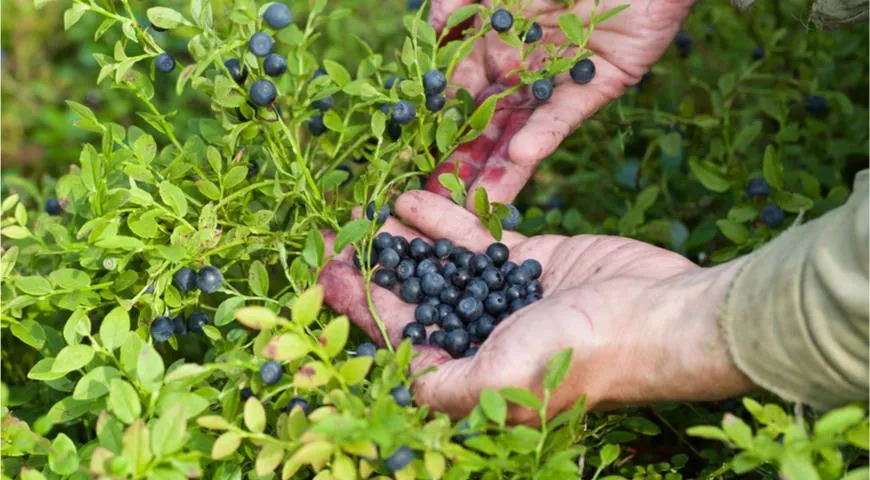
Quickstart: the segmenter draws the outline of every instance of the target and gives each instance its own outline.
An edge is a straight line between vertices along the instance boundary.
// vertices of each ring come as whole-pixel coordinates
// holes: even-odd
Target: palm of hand
[[[600,371],[619,367],[608,363],[615,350],[636,342],[648,329],[638,317],[636,299],[648,297],[651,288],[664,278],[698,267],[679,255],[640,242],[616,237],[596,236],[567,237],[554,235],[528,238],[513,232],[505,232],[503,242],[511,248],[511,260],[538,259],[542,264],[543,299],[502,321],[474,357],[453,360],[442,350],[423,346],[413,368],[418,371],[437,364],[437,370],[420,378],[415,385],[417,401],[456,417],[466,414],[476,403],[482,389],[510,386],[530,388],[539,392],[546,362],[560,349],[574,347],[574,361],[569,380],[553,397],[551,406],[556,412],[568,406],[583,392],[593,404],[604,400],[609,386]],[[446,238],[473,251],[481,251],[494,240],[474,215],[443,198],[417,191],[404,194],[397,202],[397,211],[416,231],[390,218],[383,230],[410,238]],[[363,277],[350,263],[351,251],[345,251],[323,269],[321,276],[327,304],[347,315],[373,338],[381,338],[367,307]],[[373,286],[373,301],[393,343],[400,341],[402,328],[413,319],[415,305],[406,304],[393,292]],[[533,412],[516,410],[511,412],[512,421],[529,421]]]
[[[564,138],[585,119],[623,93],[625,88],[638,82],[651,65],[664,54],[694,0],[643,0],[631,2],[630,7],[594,28],[586,47],[596,54],[591,58],[597,69],[593,82],[577,86],[567,74],[556,76],[556,87],[549,101],[538,105],[525,88],[499,101],[493,120],[481,137],[459,148],[450,159],[440,165],[426,186],[428,190],[442,194],[447,192],[437,181],[437,174],[453,171],[455,164],[460,163],[459,173],[471,191],[481,186],[486,188],[492,200],[509,204],[527,182],[537,164],[556,149]],[[519,81],[507,75],[521,67],[520,53],[500,40],[497,32],[489,32],[479,41],[471,55],[458,65],[451,79],[451,84],[463,86],[479,103]],[[526,10],[526,17],[535,19],[544,29],[543,43],[563,44],[566,40],[558,25],[559,17],[571,11],[587,22],[594,8],[594,0],[579,0],[570,9],[549,0],[533,0]],[[455,9],[473,2],[469,0],[434,0],[430,21],[439,31]],[[527,59],[526,70],[537,70],[544,59],[544,49],[540,48]],[[597,12],[601,13],[626,3],[626,0],[606,0],[600,2]]]

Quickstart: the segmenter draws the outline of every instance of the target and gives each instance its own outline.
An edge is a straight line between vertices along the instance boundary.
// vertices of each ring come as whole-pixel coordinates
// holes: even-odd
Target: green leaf
[[[438,176],[439,183],[451,192],[451,196],[454,202],[458,204],[463,204],[466,194],[464,182],[454,173],[443,173]]]
[[[103,347],[111,351],[117,348],[124,343],[130,331],[130,320],[129,315],[126,309],[120,306],[114,308],[103,320],[100,327],[100,338]]]
[[[784,210],[788,212],[797,213],[803,211],[807,211],[813,209],[814,202],[809,198],[800,194],[783,191],[775,192],[775,199],[777,204]]]
[[[780,471],[784,478],[798,480],[821,480],[819,474],[810,458],[792,451],[787,451],[782,458]]]
[[[483,187],[479,187],[475,190],[474,197],[474,202],[475,210],[479,217],[483,217],[490,214],[490,208],[488,196],[486,189]]]
[[[507,387],[500,390],[501,395],[509,401],[515,404],[534,410],[540,410],[543,406],[542,400],[529,390],[515,387]]]
[[[23,239],[32,236],[31,232],[27,228],[15,225],[10,225],[12,226],[3,227],[2,232],[3,236],[12,239]]]
[[[340,316],[331,321],[322,332],[321,336],[325,341],[326,352],[330,357],[334,357],[342,351],[347,341],[349,333],[349,322],[346,316]]]
[[[86,5],[77,3],[75,3],[64,12],[64,30],[68,30],[77,23],[88,9]]]
[[[490,96],[477,108],[471,116],[468,122],[472,129],[479,131],[483,131],[489,123],[495,112],[497,96]]]
[[[112,379],[117,378],[121,376],[121,372],[114,367],[106,366],[101,366],[95,368],[82,377],[77,383],[72,397],[77,400],[90,400],[98,398],[109,393],[110,383]]]
[[[181,217],[186,217],[188,207],[186,198],[180,188],[168,181],[164,181],[159,184],[159,193],[161,198],[175,213]]]
[[[867,480],[870,476],[870,468],[866,467],[862,467],[860,468],[856,468],[850,471],[843,476],[841,480]]]
[[[280,361],[292,361],[302,357],[309,353],[310,349],[310,341],[306,338],[304,338],[298,334],[290,332],[281,335],[272,339],[263,350],[263,354],[267,357]]]
[[[118,419],[128,424],[133,422],[141,413],[141,405],[139,397],[135,389],[127,382],[119,378],[113,378],[110,383],[108,406],[111,411],[116,415]]]
[[[583,45],[585,42],[585,35],[583,23],[581,19],[575,14],[569,13],[560,16],[558,22],[561,30],[572,42],[578,45]]]
[[[236,310],[244,306],[245,301],[245,297],[231,297],[224,300],[218,307],[215,313],[214,320],[214,324],[217,326],[222,326],[228,324],[234,319]]]
[[[231,432],[225,432],[216,440],[212,447],[211,455],[213,459],[221,459],[233,454],[237,450],[241,443],[241,438],[238,434]]]
[[[124,433],[123,440],[122,456],[131,462],[134,470],[141,477],[146,470],[148,465],[152,458],[152,452],[150,446],[150,432],[143,419],[136,419],[127,429]]]
[[[366,376],[373,362],[373,358],[366,356],[351,358],[340,367],[339,374],[345,381],[349,385],[355,385],[362,381]]]
[[[485,415],[491,420],[504,427],[507,413],[507,406],[505,401],[496,391],[487,388],[482,390],[480,398],[480,405]]]
[[[460,24],[477,13],[482,9],[482,6],[478,4],[472,4],[464,6],[453,11],[448,18],[445,27],[449,29],[454,27]]]
[[[280,444],[268,443],[260,451],[255,461],[255,470],[258,475],[263,476],[267,475],[274,471],[284,458],[284,449]]]
[[[619,458],[620,449],[619,445],[611,444],[607,444],[600,450],[600,460],[602,466],[611,464]]]
[[[256,260],[251,263],[248,275],[248,282],[251,289],[254,294],[264,297],[268,296],[269,286],[269,275],[267,270],[261,261]]]
[[[572,349],[568,348],[558,352],[549,360],[546,374],[544,380],[544,385],[547,390],[555,390],[564,380],[570,368],[573,353]]]
[[[326,59],[322,62],[324,68],[329,76],[338,87],[342,88],[350,82],[352,78],[348,71],[340,64],[331,60]]]
[[[726,413],[722,421],[722,429],[728,437],[730,441],[742,449],[748,449],[752,448],[753,442],[753,434],[751,428],[741,419],[730,413]]]
[[[302,252],[302,256],[306,263],[313,267],[319,267],[324,259],[325,249],[325,243],[322,233],[317,229],[311,229],[306,239],[304,248]]]
[[[644,189],[637,197],[635,203],[635,207],[641,211],[645,211],[654,205],[659,193],[660,188],[656,185],[652,185]]]
[[[699,162],[694,156],[689,161],[689,165],[692,172],[704,186],[706,189],[719,193],[727,191],[731,187],[731,182],[714,169],[704,163]]]
[[[19,323],[12,325],[10,330],[13,335],[20,340],[35,349],[41,349],[45,343],[46,337],[43,327],[37,322],[31,319],[25,319]]]
[[[183,24],[184,25],[190,25],[190,23],[186,20],[182,14],[170,8],[164,7],[152,7],[147,10],[146,15],[151,23],[159,27],[166,29],[171,29]]]
[[[728,239],[737,244],[745,244],[749,237],[749,231],[744,224],[725,219],[719,219],[716,223],[720,230]]]
[[[595,22],[596,25],[600,24],[604,22],[628,8],[630,7],[630,4],[622,4],[610,9],[599,15],[596,15]]]
[[[323,290],[321,286],[317,285],[302,293],[294,302],[292,308],[292,321],[301,326],[307,326],[315,320],[321,308],[323,300]]]
[[[857,424],[863,420],[865,416],[864,410],[859,406],[851,405],[830,411],[817,421],[814,427],[815,434],[819,436],[833,436],[839,434],[845,433],[847,429]]]
[[[154,453],[158,456],[163,456],[168,455],[180,450],[184,445],[187,439],[187,433],[186,428],[188,419],[185,414],[185,409],[184,405],[176,405],[166,410],[155,423],[153,427],[153,433],[151,439],[151,447]]]
[[[22,276],[15,281],[15,286],[24,293],[35,296],[44,296],[49,294],[54,290],[49,282],[45,277],[35,276]],[[4,227],[3,231],[5,232],[9,229]]]
[[[275,326],[278,321],[277,315],[272,311],[262,306],[249,306],[238,309],[235,313],[235,320],[249,328],[257,330],[265,329],[269,329]]]
[[[254,396],[250,396],[246,402],[244,408],[244,421],[248,430],[255,433],[261,433],[264,431],[266,422],[265,411],[259,400]]]
[[[56,357],[52,366],[52,372],[61,373],[65,374],[84,367],[93,359],[95,353],[92,347],[88,345],[79,344],[77,345],[70,345],[63,348]]]
[[[504,437],[504,440],[511,451],[523,454],[534,452],[539,442],[542,435],[540,431],[521,425],[510,429]]]
[[[344,225],[339,231],[336,236],[334,248],[334,253],[340,253],[347,245],[358,242],[368,234],[372,223],[368,219],[362,218],[358,218],[360,219],[353,220]]]
[[[79,463],[75,445],[71,439],[65,433],[59,433],[51,445],[48,456],[49,466],[52,471],[60,475],[70,475],[78,469]]]
[[[622,423],[623,426],[635,432],[650,436],[658,435],[661,431],[658,425],[643,417],[636,416],[625,419]]]
[[[157,389],[162,382],[165,369],[162,358],[150,344],[144,344],[139,354],[136,373],[142,387],[147,391],[153,391]]]
[[[776,190],[782,190],[784,187],[784,178],[783,167],[780,162],[778,153],[773,145],[769,145],[765,148],[763,163],[763,175],[766,181]]]
[[[458,124],[455,118],[445,114],[441,119],[436,130],[436,142],[439,152],[446,153],[454,144],[454,138],[458,130]]]
[[[762,123],[760,120],[756,120],[740,129],[734,138],[732,146],[735,151],[744,151],[758,136],[762,130]]]

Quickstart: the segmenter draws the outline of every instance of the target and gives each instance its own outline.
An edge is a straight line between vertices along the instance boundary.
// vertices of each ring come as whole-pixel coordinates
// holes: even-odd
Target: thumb
[[[410,366],[412,375],[417,376],[413,384],[415,400],[417,404],[424,404],[437,411],[443,412],[454,419],[463,418],[476,406],[481,387],[473,366],[475,357],[457,359],[453,360],[447,352],[439,348],[428,346],[421,346],[416,348],[416,354]]]

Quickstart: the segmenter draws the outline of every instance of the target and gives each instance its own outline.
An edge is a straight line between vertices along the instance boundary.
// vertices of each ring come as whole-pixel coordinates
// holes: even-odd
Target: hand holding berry
[[[415,400],[456,417],[466,415],[474,406],[482,388],[525,387],[541,394],[541,380],[548,360],[562,348],[574,348],[573,363],[566,382],[552,396],[553,415],[567,408],[585,392],[588,406],[641,403],[654,401],[718,399],[746,391],[751,384],[734,368],[718,336],[714,312],[741,260],[715,269],[702,269],[679,255],[641,242],[617,237],[597,236],[568,237],[551,235],[528,238],[514,232],[506,232],[502,241],[510,250],[512,263],[534,258],[540,262],[540,289],[543,299],[501,320],[473,357],[453,359],[446,350],[421,344],[416,346],[418,355],[411,367],[416,371],[434,366],[438,369],[415,382]],[[400,196],[396,203],[397,213],[418,231],[389,217],[382,230],[408,238],[445,238],[473,252],[480,252],[494,241],[474,215],[431,193],[415,191]],[[323,269],[320,279],[328,306],[349,317],[376,341],[382,344],[378,328],[367,307],[364,280],[352,263],[353,249],[345,249]],[[372,285],[372,300],[393,344],[400,342],[405,328],[415,317],[417,305],[404,302],[397,292]],[[449,331],[436,340],[457,352],[469,346],[466,338],[447,338]],[[536,422],[536,413],[512,408],[509,415],[513,422]],[[483,315],[484,323],[475,328],[492,329],[492,318]],[[476,305],[470,305],[465,315],[476,315]],[[522,271],[539,267],[532,261]],[[335,236],[326,236],[330,245]]]

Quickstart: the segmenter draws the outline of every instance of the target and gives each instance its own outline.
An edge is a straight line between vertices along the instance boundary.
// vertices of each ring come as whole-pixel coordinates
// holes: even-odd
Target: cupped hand
[[[471,191],[485,186],[492,201],[510,203],[529,179],[537,165],[547,156],[585,119],[623,93],[626,87],[636,84],[653,63],[661,57],[678,31],[695,0],[601,0],[597,10],[598,14],[630,2],[629,8],[594,28],[586,47],[594,53],[591,58],[596,68],[595,78],[586,85],[574,84],[568,74],[557,75],[553,96],[545,103],[534,101],[527,87],[500,100],[491,123],[479,138],[459,147],[452,156],[439,166],[426,184],[426,189],[446,196],[448,192],[438,181],[438,174],[454,171],[457,162],[459,175]],[[502,42],[496,32],[490,30],[474,47],[473,52],[456,67],[451,77],[451,86],[465,88],[478,103],[516,84],[520,80],[507,74],[521,67],[521,55],[516,49]],[[543,27],[543,37],[538,43],[563,44],[566,40],[559,27],[559,16],[571,12],[587,23],[595,7],[595,0],[578,0],[570,8],[553,0],[532,0],[525,12],[526,17],[535,19]],[[440,31],[453,11],[474,1],[470,0],[433,0],[429,22]],[[544,48],[538,44],[538,49],[527,59],[526,70],[538,70],[544,58]],[[481,20],[476,17],[474,26],[479,27]],[[484,4],[491,8],[492,2],[488,0]]]
[[[476,404],[482,389],[512,386],[530,389],[540,395],[547,361],[563,348],[573,348],[572,366],[565,382],[551,397],[550,415],[566,409],[584,393],[590,406],[620,405],[668,400],[698,400],[722,398],[745,390],[749,383],[734,369],[719,341],[714,316],[715,305],[724,293],[722,273],[699,268],[683,257],[645,243],[617,237],[548,235],[528,238],[514,232],[506,232],[502,240],[510,249],[510,259],[516,262],[531,258],[542,262],[543,299],[502,320],[474,357],[453,359],[441,349],[420,345],[411,369],[418,371],[435,365],[435,371],[421,376],[414,385],[416,401],[457,418],[466,415]],[[396,211],[406,224],[390,218],[382,230],[408,238],[447,239],[478,253],[495,240],[472,213],[435,194],[415,190],[398,197]],[[381,337],[366,302],[364,279],[351,262],[352,250],[346,249],[323,269],[320,279],[328,306],[347,316],[378,342]],[[413,320],[416,305],[404,303],[395,292],[372,285],[374,305],[394,345],[401,341],[402,328]],[[536,413],[515,407],[509,414],[511,422],[536,422]]]

